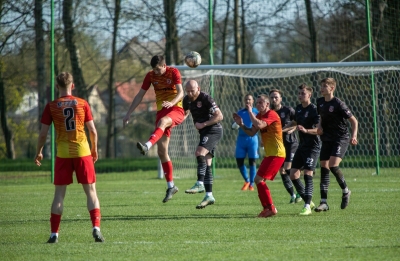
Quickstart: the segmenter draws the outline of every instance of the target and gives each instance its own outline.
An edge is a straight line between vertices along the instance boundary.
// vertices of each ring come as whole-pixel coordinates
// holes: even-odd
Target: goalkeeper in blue
[[[239,129],[237,138],[236,143],[235,156],[237,165],[244,180],[244,184],[240,190],[247,190],[254,191],[254,179],[256,175],[256,161],[259,157],[258,150],[259,144],[258,135],[251,136],[247,135],[235,122],[232,125],[232,129]],[[246,105],[252,106],[252,113],[257,116],[258,110],[253,107],[254,99],[251,94],[244,95],[244,108],[239,110],[237,113],[242,119],[245,126],[251,129],[252,128],[252,124],[248,110],[246,109]],[[248,156],[249,172],[244,162],[247,155]]]

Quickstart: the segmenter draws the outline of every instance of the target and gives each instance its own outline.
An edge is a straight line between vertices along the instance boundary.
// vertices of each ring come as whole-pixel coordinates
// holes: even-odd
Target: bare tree
[[[239,10],[239,0],[234,0],[234,32],[235,46],[236,58],[235,60],[236,64],[242,64],[242,55],[241,46],[240,29]]]
[[[67,48],[69,52],[70,60],[72,69],[72,73],[74,78],[74,83],[78,93],[78,96],[82,98],[87,99],[87,91],[80,62],[79,50],[77,48],[75,44],[74,35],[74,31],[72,19],[73,4],[73,0],[63,0],[63,13],[62,17],[64,26],[64,35]]]
[[[5,69],[5,65],[2,57],[0,60],[0,123],[2,130],[6,146],[6,157],[10,159],[15,159],[14,139],[14,135],[12,131],[9,127],[7,119],[7,108],[5,86],[3,72]],[[19,22],[15,27],[6,34],[5,38],[2,42],[0,46],[0,55],[1,55],[8,41],[18,29],[23,22]],[[2,0],[0,0],[0,31],[2,31],[2,27],[1,27],[3,23],[2,19],[6,14],[6,10],[10,10],[12,8],[5,8],[4,5],[5,2]],[[24,14],[19,14],[21,18]]]
[[[111,157],[111,145],[112,137],[116,138],[115,127],[115,103],[114,96],[115,98],[114,78],[116,58],[116,47],[118,28],[119,19],[121,8],[121,0],[115,0],[115,6],[113,22],[113,28],[112,45],[111,52],[112,54],[110,64],[110,70],[108,86],[109,102],[108,115],[107,117],[108,121],[107,130],[106,153],[106,157],[109,158]],[[114,157],[116,156],[114,153]],[[115,141],[114,144],[115,146]],[[114,150],[115,152],[115,147]]]
[[[181,53],[178,34],[177,25],[177,21],[176,12],[175,12],[177,0],[164,0],[164,12],[166,27],[166,45],[165,49],[166,63],[168,64],[172,64],[172,59],[175,64],[179,64],[181,57]]]
[[[5,88],[4,84],[3,75],[2,70],[3,72],[3,66],[1,60],[0,62],[0,120],[3,133],[6,145],[6,154],[7,158],[11,159],[15,159],[14,140],[14,136],[11,130],[8,125],[6,115],[7,111],[6,102]],[[0,7],[1,9],[1,4]]]
[[[319,49],[318,44],[317,33],[315,27],[313,14],[310,0],[305,0],[306,11],[307,15],[307,22],[310,36],[311,48],[311,62],[318,62],[319,60]]]
[[[245,0],[241,0],[241,32],[242,30],[241,37],[241,47],[242,55],[241,53],[242,62],[245,63],[246,63],[246,41],[246,20],[245,22],[246,15],[245,4]]]
[[[45,104],[46,102],[45,98],[46,98],[45,61],[45,45],[44,41],[43,20],[43,0],[35,0],[34,16],[35,18],[35,39],[36,61],[36,74],[39,100],[38,103],[39,118],[44,109]],[[40,125],[40,120],[38,120],[38,121]]]
[[[226,49],[227,33],[229,18],[230,0],[227,0],[226,14],[225,15],[223,28],[222,35],[222,52],[221,63],[224,64],[226,63]]]

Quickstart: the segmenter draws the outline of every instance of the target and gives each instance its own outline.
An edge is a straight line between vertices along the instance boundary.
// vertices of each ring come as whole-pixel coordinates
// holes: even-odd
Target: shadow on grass
[[[229,219],[250,218],[254,218],[255,216],[256,215],[248,214],[232,214],[226,215],[222,214],[200,215],[195,214],[193,215],[177,215],[163,216],[155,215],[131,216],[127,215],[115,216],[102,216],[102,220],[104,221],[108,220],[109,221],[118,220],[116,221],[129,220],[143,221],[152,220],[175,220],[198,219]]]
[[[132,215],[128,215],[108,216],[102,215],[102,222],[111,221],[126,221],[133,220],[137,221],[160,220],[177,220],[200,219],[241,219],[246,218],[255,219],[258,213],[250,213],[248,214],[213,214],[199,215],[195,214],[191,215],[171,215],[167,216],[151,215],[136,216]],[[11,224],[22,224],[32,222],[49,222],[49,219],[34,219],[30,220],[22,220],[4,221],[0,221],[0,225]],[[91,219],[88,217],[83,217],[81,218],[62,218],[62,223],[77,222],[86,221]],[[299,215],[287,214],[280,214],[279,217],[286,216],[284,217],[293,216],[297,216]],[[267,219],[273,219],[278,217],[272,217]],[[202,211],[201,209],[197,211]]]
[[[366,246],[345,246],[345,248],[355,249],[360,248],[370,248],[368,249],[373,248],[400,248],[400,245],[396,245],[388,246],[379,245],[373,246],[368,245]]]

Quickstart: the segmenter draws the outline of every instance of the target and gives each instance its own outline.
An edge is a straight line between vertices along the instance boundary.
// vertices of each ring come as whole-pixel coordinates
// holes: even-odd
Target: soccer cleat
[[[350,199],[351,193],[350,189],[348,192],[348,193],[343,196],[342,197],[341,205],[341,209],[345,209],[348,205]]]
[[[96,229],[95,230],[94,228],[92,233],[94,240],[95,238],[95,242],[104,242],[105,240],[100,231]]]
[[[54,236],[52,236],[48,239],[47,243],[58,243],[58,238],[55,234]]]
[[[298,194],[296,194],[295,203],[298,203],[302,201],[302,199],[300,195],[301,194],[296,193]]]
[[[168,188],[166,191],[166,195],[164,199],[163,198],[163,203],[165,203],[171,199],[173,195],[177,193],[179,190],[177,189],[179,188],[175,186],[171,188]]]
[[[289,204],[294,204],[296,200],[296,197],[291,197]]]
[[[277,210],[273,205],[272,209],[265,208],[264,210],[260,212],[260,214],[256,217],[262,218],[266,218],[271,217],[277,214]]]
[[[306,216],[307,215],[311,215],[312,213],[311,209],[304,207],[300,213],[300,215]]]
[[[242,188],[241,187],[241,191],[242,189],[243,191],[248,189],[250,185],[250,182],[245,182]]]
[[[313,210],[317,212],[325,211],[329,210],[329,207],[327,203],[325,202],[321,202],[319,206]]]
[[[315,205],[311,200],[310,204],[310,208],[311,210],[315,209]]]
[[[254,187],[250,185],[249,187],[249,191],[254,191]]]
[[[139,142],[137,142],[137,147],[140,151],[142,155],[146,155],[147,154],[149,150],[147,146],[142,144]]]
[[[205,192],[205,188],[203,184],[199,184],[196,182],[194,186],[191,188],[187,190],[185,190],[185,193],[192,194],[201,193]]]
[[[201,203],[195,207],[197,208],[195,209],[202,209],[209,205],[211,205],[215,203],[215,198],[212,196],[205,196]]]

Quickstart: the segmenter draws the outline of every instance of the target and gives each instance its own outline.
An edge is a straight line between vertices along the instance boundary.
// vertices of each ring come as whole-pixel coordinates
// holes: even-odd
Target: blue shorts
[[[259,158],[258,149],[259,144],[258,142],[258,138],[256,135],[252,137],[248,136],[238,136],[236,143],[235,157],[238,158],[246,158],[246,155],[248,155],[248,158],[252,158],[257,159]]]

